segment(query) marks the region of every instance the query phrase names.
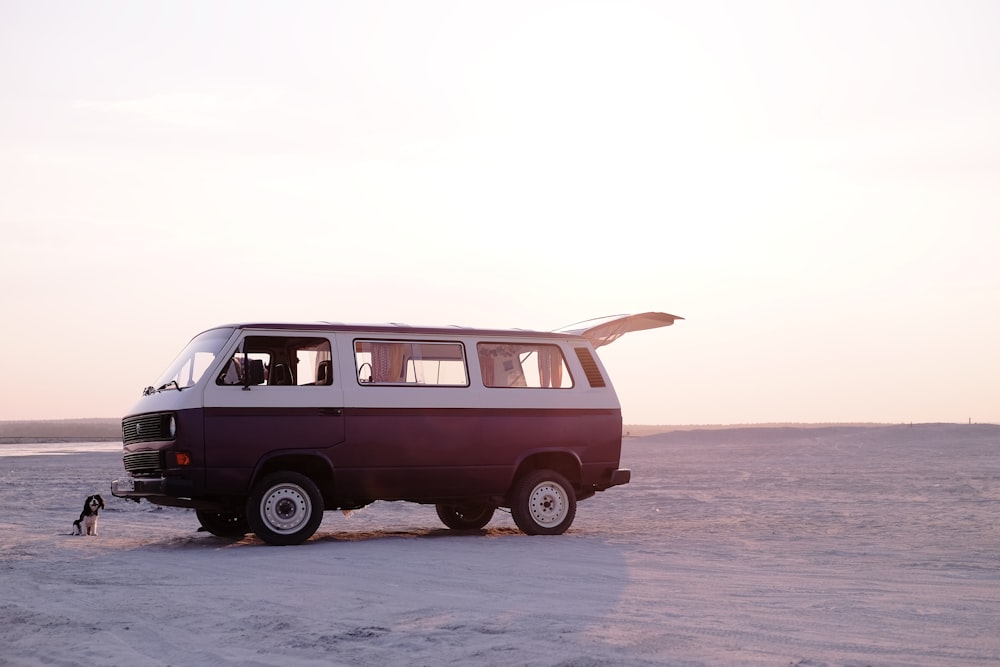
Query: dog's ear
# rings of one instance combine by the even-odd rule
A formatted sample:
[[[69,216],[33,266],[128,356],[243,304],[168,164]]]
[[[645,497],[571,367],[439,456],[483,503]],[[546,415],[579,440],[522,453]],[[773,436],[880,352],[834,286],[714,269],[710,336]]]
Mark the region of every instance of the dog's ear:
[[[90,504],[93,497],[94,496],[89,496],[85,499],[84,504],[84,510],[85,512],[88,508]]]
[[[98,501],[100,509],[103,509],[105,506],[104,500],[100,494],[98,494],[93,497]]]

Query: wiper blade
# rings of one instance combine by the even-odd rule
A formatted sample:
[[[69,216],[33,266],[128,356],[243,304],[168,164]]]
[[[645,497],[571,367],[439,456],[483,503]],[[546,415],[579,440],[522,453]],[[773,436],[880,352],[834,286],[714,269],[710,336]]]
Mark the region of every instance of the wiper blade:
[[[176,380],[172,380],[167,383],[157,388],[155,391],[159,392],[168,388],[172,385],[179,391],[182,391],[182,389]]]
[[[181,391],[186,387],[181,387],[176,380],[172,380],[156,388],[152,386],[147,386],[143,391],[143,396],[147,396],[162,391],[171,387],[172,386],[178,390],[176,391]]]

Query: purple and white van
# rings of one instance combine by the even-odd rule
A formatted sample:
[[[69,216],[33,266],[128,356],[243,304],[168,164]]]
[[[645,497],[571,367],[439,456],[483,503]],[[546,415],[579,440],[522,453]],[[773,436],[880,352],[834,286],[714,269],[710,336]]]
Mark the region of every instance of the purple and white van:
[[[623,423],[619,401],[595,349],[628,332],[672,325],[680,317],[658,312],[607,319],[586,328],[560,332],[326,323],[296,324],[243,323],[216,327],[197,334],[122,420],[125,475],[111,483],[113,496],[194,509],[203,528],[214,535],[238,537],[252,531],[267,544],[299,544],[314,534],[326,510],[359,508],[378,500],[435,504],[439,520],[452,529],[482,529],[498,508],[509,508],[516,525],[526,534],[562,534],[574,520],[577,501],[630,480],[630,470],[619,468]]]

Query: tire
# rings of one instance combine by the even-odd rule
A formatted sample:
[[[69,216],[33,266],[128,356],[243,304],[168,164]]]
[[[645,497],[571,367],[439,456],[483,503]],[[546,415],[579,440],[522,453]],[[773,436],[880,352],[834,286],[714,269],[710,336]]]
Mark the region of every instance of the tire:
[[[308,477],[299,473],[282,471],[268,475],[255,485],[248,499],[246,515],[251,528],[258,537],[269,544],[278,546],[300,544],[313,535],[322,521],[324,508],[322,495],[314,482]]]
[[[511,513],[515,523],[522,532],[529,535],[556,535],[564,533],[571,525],[575,517],[577,501],[574,489],[563,475],[554,471],[542,469],[531,471],[516,480],[511,493]]]
[[[493,517],[496,508],[492,504],[472,501],[455,503],[440,503],[435,506],[439,518],[446,527],[457,530],[479,530],[486,526]]]
[[[196,510],[196,516],[202,528],[211,534],[220,537],[240,538],[251,531],[245,514],[241,512],[228,513],[212,512],[201,510]]]

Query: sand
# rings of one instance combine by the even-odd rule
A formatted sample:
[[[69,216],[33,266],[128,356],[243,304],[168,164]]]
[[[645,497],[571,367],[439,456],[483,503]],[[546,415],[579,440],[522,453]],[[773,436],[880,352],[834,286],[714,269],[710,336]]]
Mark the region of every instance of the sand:
[[[312,540],[294,547],[270,547],[251,537],[235,542],[198,532],[194,512],[115,500],[108,491],[110,480],[121,474],[120,444],[0,445],[0,665],[521,665],[589,667],[599,665],[1000,665],[1000,427],[985,425],[918,425],[912,426],[679,430],[625,440],[622,464],[633,469],[633,482],[580,503],[574,526],[562,537],[528,537],[518,532],[508,514],[499,514],[484,531],[456,532],[441,527],[431,506],[379,502],[349,517],[330,511]],[[108,501],[95,538],[68,535],[87,494],[101,491]]]

